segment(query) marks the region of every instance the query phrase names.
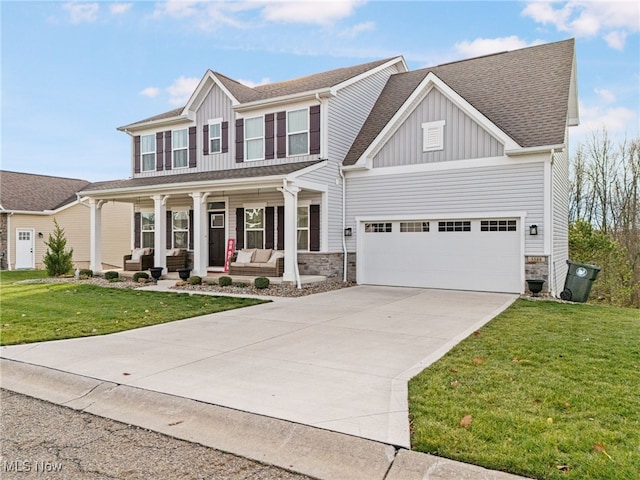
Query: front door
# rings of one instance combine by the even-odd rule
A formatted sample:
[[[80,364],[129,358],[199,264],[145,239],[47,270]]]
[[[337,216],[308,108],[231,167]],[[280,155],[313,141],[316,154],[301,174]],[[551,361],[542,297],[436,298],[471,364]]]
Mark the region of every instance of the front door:
[[[16,229],[16,250],[15,269],[30,269],[35,267],[34,244],[34,231],[31,229]]]
[[[225,265],[225,248],[226,244],[225,225],[225,212],[209,212],[209,223],[210,227],[209,234],[209,266],[217,267],[221,267]]]

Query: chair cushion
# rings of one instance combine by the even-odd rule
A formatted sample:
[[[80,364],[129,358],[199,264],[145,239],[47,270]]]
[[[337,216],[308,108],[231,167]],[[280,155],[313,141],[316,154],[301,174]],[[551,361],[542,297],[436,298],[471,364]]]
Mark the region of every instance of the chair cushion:
[[[253,263],[264,263],[268,262],[269,258],[270,258],[272,253],[272,249],[257,249],[252,260]]]
[[[244,264],[253,262],[252,261],[254,251],[249,251],[241,250],[243,251],[239,251],[236,259],[236,263],[244,263]]]
[[[147,251],[149,249],[143,248],[137,248],[132,251],[131,258],[131,262],[133,263],[137,263],[139,262],[141,257],[144,255],[148,254]]]
[[[267,263],[267,264],[271,265],[275,265],[276,264],[278,259],[284,257],[284,253],[279,251],[273,251],[273,252]]]

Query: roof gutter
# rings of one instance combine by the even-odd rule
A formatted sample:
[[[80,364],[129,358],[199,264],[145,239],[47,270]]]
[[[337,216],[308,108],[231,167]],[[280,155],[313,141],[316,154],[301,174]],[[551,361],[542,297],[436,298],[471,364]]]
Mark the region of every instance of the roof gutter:
[[[563,151],[567,146],[563,143],[561,144],[522,148],[507,150],[504,151],[505,155],[510,156],[516,156],[533,154],[542,153],[555,153]]]
[[[188,115],[182,115],[140,123],[132,124],[116,128],[119,131],[121,131],[131,135],[133,131],[143,130],[149,128],[157,127],[170,126],[186,122],[191,122],[194,120]]]

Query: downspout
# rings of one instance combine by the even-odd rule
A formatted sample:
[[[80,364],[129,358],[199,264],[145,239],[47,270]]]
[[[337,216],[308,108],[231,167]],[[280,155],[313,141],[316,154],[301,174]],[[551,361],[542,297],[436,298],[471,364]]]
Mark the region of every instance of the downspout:
[[[12,270],[11,265],[11,237],[12,239],[11,230],[11,224],[10,220],[14,213],[13,212],[9,212],[7,216],[7,250],[6,254],[7,270],[11,271]]]
[[[549,277],[553,279],[553,285],[550,285],[549,292],[551,295],[555,292],[557,297],[558,288],[557,269],[554,251],[554,244],[553,239],[554,231],[553,218],[554,206],[553,202],[554,196],[554,184],[553,180],[554,176],[554,169],[553,171],[555,156],[555,148],[552,148],[550,154],[550,165],[551,173],[549,194],[550,198],[549,198],[551,214],[549,225],[550,246],[549,257],[550,257],[549,266],[551,270],[549,273]]]
[[[348,280],[348,274],[347,270],[348,264],[348,255],[346,241],[344,233],[346,228],[346,178],[343,172],[342,165],[339,165],[339,173],[341,178],[342,184],[342,237],[343,259],[343,281],[345,284]]]

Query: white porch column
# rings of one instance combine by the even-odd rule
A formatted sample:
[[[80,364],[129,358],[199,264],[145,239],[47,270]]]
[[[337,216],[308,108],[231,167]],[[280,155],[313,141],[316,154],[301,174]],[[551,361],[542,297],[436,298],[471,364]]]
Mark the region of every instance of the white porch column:
[[[154,195],[151,197],[154,201],[154,217],[155,221],[154,228],[154,267],[164,267],[163,273],[166,273],[166,234],[167,230],[166,213],[166,202],[169,196],[158,195]]]
[[[193,229],[194,247],[193,274],[203,277],[207,275],[208,251],[208,237],[206,199],[208,197],[201,192],[195,192],[189,195],[193,198]]]
[[[300,188],[298,187],[290,187],[285,185],[284,187],[278,189],[283,193],[284,199],[284,223],[285,227],[284,238],[284,245],[285,249],[283,281],[286,282],[296,283],[300,287],[298,280],[297,249],[297,198]]]
[[[104,201],[99,201],[91,197],[89,201],[90,209],[90,264],[89,268],[95,273],[98,273],[102,271],[102,227],[101,208]]]

